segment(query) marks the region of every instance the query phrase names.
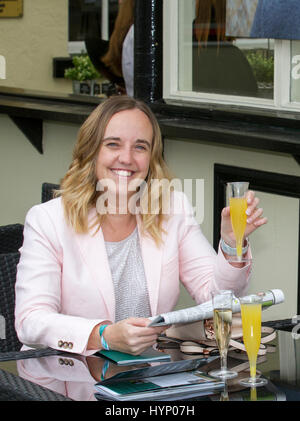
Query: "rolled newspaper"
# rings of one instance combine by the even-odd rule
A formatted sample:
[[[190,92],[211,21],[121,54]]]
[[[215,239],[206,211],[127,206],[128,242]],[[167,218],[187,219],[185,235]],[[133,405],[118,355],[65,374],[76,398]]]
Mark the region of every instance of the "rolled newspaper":
[[[151,323],[147,326],[161,326],[182,323],[190,323],[201,320],[213,318],[213,309],[212,300],[208,301],[199,305],[175,311],[161,314],[156,316],[150,317]],[[273,289],[267,291],[263,293],[259,293],[262,297],[262,308],[265,309],[273,305],[282,303],[284,300],[284,295],[282,290],[277,289]],[[232,307],[232,312],[236,313],[240,312],[240,303],[238,298],[234,297]]]

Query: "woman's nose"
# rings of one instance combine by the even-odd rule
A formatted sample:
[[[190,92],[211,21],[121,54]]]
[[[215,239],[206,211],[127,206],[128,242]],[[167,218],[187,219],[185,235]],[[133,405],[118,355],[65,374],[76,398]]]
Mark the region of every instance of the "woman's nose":
[[[130,148],[122,148],[119,155],[119,162],[123,164],[127,164],[128,165],[132,163],[132,152]]]

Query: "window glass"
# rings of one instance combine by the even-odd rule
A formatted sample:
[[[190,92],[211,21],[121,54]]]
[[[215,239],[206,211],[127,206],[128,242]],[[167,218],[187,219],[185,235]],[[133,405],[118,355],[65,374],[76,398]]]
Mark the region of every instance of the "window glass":
[[[246,96],[272,99],[274,90],[274,40],[266,39],[234,38],[226,36],[226,0],[213,1],[209,0],[179,0],[178,5],[179,27],[178,33],[179,55],[178,78],[178,90],[183,91],[191,91],[218,94]]]
[[[109,23],[109,34],[111,34],[113,30],[114,22],[118,12],[118,0],[112,0],[106,1],[106,8],[103,7],[105,0],[69,0],[69,41],[83,41],[88,38],[97,38],[102,36],[102,30],[101,26],[102,18],[102,13],[106,11],[108,15]]]

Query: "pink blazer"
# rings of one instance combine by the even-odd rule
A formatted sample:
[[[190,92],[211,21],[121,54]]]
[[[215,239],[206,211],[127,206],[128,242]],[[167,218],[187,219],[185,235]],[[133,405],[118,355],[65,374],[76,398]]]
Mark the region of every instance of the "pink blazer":
[[[88,355],[94,352],[86,350],[88,338],[94,326],[105,320],[114,321],[115,309],[114,290],[102,230],[85,234],[76,234],[65,221],[61,197],[42,204],[37,205],[30,209],[26,217],[24,232],[24,243],[20,250],[21,256],[17,271],[15,321],[16,331],[21,342],[29,346],[47,346],[57,349]],[[235,268],[227,262],[220,250],[217,255],[202,233],[200,228],[192,216],[192,209],[184,194],[176,192],[173,200],[182,207],[180,213],[173,214],[165,221],[164,228],[167,232],[163,237],[164,244],[158,248],[149,236],[141,234],[141,222],[138,216],[137,221],[143,260],[150,300],[152,316],[173,310],[179,297],[181,281],[197,303],[209,300],[211,291],[217,289],[231,289],[238,295],[243,294],[247,286],[251,269],[249,264],[241,269]],[[94,218],[96,210],[90,212],[89,218]]]
[[[20,377],[27,380],[77,401],[96,401],[95,394],[95,379],[90,373],[87,358],[80,355],[70,355],[71,358],[63,356],[51,356],[40,358],[30,358],[23,360],[18,360],[17,365],[18,373]],[[89,359],[98,359],[97,364],[100,370],[103,360],[90,355]],[[115,373],[118,373],[118,366]]]

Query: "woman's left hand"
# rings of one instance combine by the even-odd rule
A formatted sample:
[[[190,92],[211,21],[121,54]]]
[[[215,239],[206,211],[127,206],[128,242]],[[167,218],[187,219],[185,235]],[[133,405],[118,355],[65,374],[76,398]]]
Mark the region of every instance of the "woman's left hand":
[[[258,207],[259,202],[259,198],[255,197],[255,193],[253,191],[249,190],[246,195],[248,207],[246,212],[247,216],[247,223],[244,237],[247,237],[259,227],[267,223],[267,218],[262,216],[263,214],[263,209]],[[230,206],[223,208],[221,215],[221,236],[228,245],[232,247],[236,247],[236,242],[231,223],[230,214]]]

